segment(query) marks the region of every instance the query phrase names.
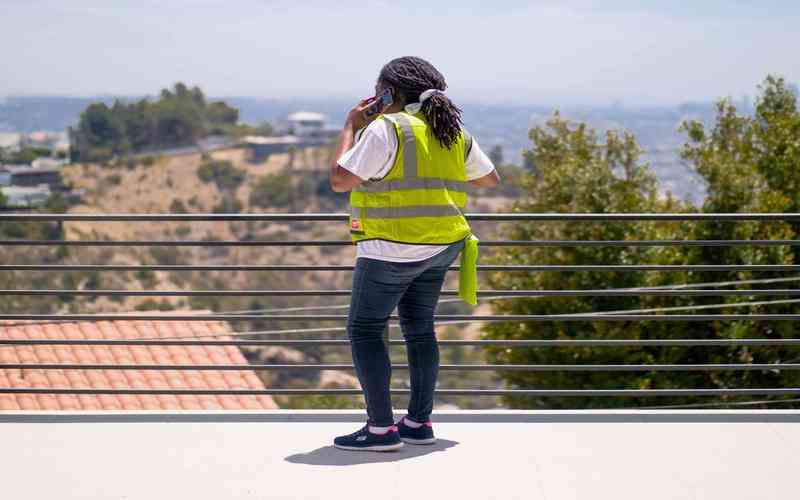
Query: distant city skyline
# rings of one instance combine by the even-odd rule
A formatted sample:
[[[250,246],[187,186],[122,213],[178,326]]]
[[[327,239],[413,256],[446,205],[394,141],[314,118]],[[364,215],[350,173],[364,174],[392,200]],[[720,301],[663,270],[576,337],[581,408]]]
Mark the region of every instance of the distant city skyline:
[[[431,61],[446,75],[453,96],[474,102],[517,103],[609,104],[615,101],[635,105],[664,105],[756,94],[758,84],[770,73],[784,76],[791,82],[800,82],[800,63],[794,51],[800,44],[800,2],[769,0],[707,0],[701,3],[617,0],[598,2],[586,0],[540,1],[501,0],[489,3],[477,0],[426,2],[419,0],[402,2],[305,1],[301,7],[287,0],[69,0],[1,0],[0,41],[4,56],[0,95],[152,95],[178,81],[200,86],[209,95],[271,98],[352,97],[369,95],[380,67],[393,56],[418,55]]]

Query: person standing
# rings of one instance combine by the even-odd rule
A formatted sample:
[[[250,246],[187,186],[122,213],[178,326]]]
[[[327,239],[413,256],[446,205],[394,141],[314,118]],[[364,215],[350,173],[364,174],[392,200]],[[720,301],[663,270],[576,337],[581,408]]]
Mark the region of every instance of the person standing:
[[[334,438],[334,447],[351,450],[390,451],[408,444],[431,444],[436,442],[430,420],[440,356],[432,319],[447,271],[461,252],[459,296],[475,305],[477,242],[462,212],[467,202],[466,186],[495,187],[500,179],[490,159],[462,127],[461,112],[446,95],[446,80],[434,66],[419,57],[403,57],[392,60],[381,69],[375,88],[376,97],[362,100],[348,115],[331,168],[330,181],[333,191],[350,193],[351,215],[349,221],[351,236],[358,246],[347,327],[355,370],[363,390],[369,418],[365,426],[354,433]],[[407,351],[411,389],[407,415],[394,422],[390,393],[391,363],[383,335],[390,315],[397,308]]]

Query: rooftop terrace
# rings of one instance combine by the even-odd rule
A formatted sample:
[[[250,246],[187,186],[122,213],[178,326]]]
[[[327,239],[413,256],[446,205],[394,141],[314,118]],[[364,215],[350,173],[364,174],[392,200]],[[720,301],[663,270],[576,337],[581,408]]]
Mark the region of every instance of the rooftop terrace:
[[[340,451],[330,446],[333,436],[351,432],[364,421],[363,413],[346,411],[275,411],[239,412],[112,412],[98,413],[0,412],[0,440],[3,444],[3,497],[11,499],[145,500],[174,498],[204,500],[235,499],[434,499],[688,499],[792,499],[800,457],[800,412],[790,410],[732,411],[439,411],[434,416],[439,442],[431,446],[407,445],[397,452],[373,453]]]

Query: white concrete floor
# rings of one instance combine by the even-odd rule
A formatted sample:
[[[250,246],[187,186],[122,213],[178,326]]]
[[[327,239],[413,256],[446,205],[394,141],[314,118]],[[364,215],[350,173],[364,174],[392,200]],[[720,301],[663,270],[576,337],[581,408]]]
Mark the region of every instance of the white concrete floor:
[[[113,499],[141,500],[182,499],[392,499],[415,500],[442,499],[759,499],[787,499],[799,496],[795,474],[800,470],[800,411],[690,412],[449,412],[433,416],[439,443],[431,447],[406,445],[401,451],[385,453],[346,452],[330,447],[333,436],[354,431],[361,425],[361,414],[334,412],[261,412],[228,414],[213,412],[161,413],[155,412],[94,414],[90,415],[0,412],[0,498],[12,500]]]

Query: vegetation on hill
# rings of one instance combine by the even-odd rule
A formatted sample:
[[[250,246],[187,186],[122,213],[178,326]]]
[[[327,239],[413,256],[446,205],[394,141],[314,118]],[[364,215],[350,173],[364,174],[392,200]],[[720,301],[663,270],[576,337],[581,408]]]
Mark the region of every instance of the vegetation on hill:
[[[241,185],[245,178],[245,172],[233,166],[231,162],[226,160],[207,160],[202,163],[198,169],[198,176],[203,182],[216,184],[217,188],[222,191],[229,190],[235,190]]]
[[[606,213],[663,212],[797,212],[800,201],[800,118],[796,96],[780,78],[769,77],[762,86],[754,117],[740,115],[730,100],[719,101],[715,123],[709,128],[694,120],[683,124],[688,136],[682,156],[706,184],[708,196],[701,207],[658,196],[656,179],[640,159],[641,151],[632,135],[609,132],[601,142],[586,125],[568,123],[556,115],[544,126],[531,130],[532,149],[526,154],[534,161],[539,177],[528,177],[523,197],[513,205],[520,212]],[[789,322],[722,321],[708,322],[561,322],[497,323],[484,327],[486,339],[657,339],[791,338],[796,328]],[[505,264],[791,264],[800,261],[793,247],[715,247],[675,246],[671,247],[596,247],[566,248],[510,247],[497,252],[493,261]],[[575,347],[491,349],[488,356],[492,362],[520,364],[654,364],[769,363],[789,362],[797,356],[791,347]],[[504,231],[508,239],[600,240],[689,239],[797,239],[798,225],[780,222],[604,222],[559,222],[515,224]],[[635,372],[504,372],[501,379],[514,388],[624,389],[795,387],[800,381],[798,371]],[[796,305],[784,302],[732,308],[752,297],[633,297],[545,297],[495,301],[491,306],[497,314],[558,314],[659,309],[662,313],[679,312],[690,314],[695,310],[666,311],[662,308],[708,306],[704,313],[797,313]],[[539,289],[612,289],[742,281],[752,279],[786,278],[785,274],[770,272],[545,272],[541,273],[492,273],[489,278],[490,288]],[[586,408],[697,403],[696,397],[653,398],[550,398],[510,397],[505,401],[515,408]],[[724,397],[702,401],[733,402],[738,398]],[[782,282],[780,288],[796,288],[797,282]],[[784,300],[788,297],[772,297],[758,301]]]
[[[92,103],[81,115],[77,126],[70,129],[73,161],[97,161],[149,149],[174,147],[194,144],[199,139],[212,134],[224,134],[237,125],[240,111],[221,101],[208,102],[201,89],[194,87],[190,89],[183,83],[177,83],[172,90],[164,88],[157,100],[142,99],[128,104],[117,99],[111,107],[103,103]]]

